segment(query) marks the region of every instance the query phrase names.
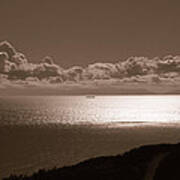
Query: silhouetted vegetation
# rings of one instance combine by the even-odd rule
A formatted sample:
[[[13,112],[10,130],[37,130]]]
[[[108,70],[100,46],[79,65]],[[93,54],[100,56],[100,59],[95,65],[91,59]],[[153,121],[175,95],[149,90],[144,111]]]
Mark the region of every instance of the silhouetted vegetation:
[[[168,155],[160,162],[154,177],[155,180],[159,180],[174,179],[180,179],[175,177],[180,177],[180,171],[178,172],[179,167],[177,162],[180,162],[180,144],[173,145],[169,144],[162,144],[160,145],[144,146],[130,151],[122,155],[113,156],[105,157],[100,157],[88,160],[85,161],[73,166],[60,168],[55,168],[48,170],[42,169],[35,173],[30,176],[18,175],[20,176],[12,175],[7,178],[4,178],[4,180],[58,180],[56,179],[65,180],[72,180],[76,179],[81,180],[89,179],[98,180],[114,180],[118,179],[125,180],[143,180],[145,176],[149,164],[158,154],[167,153]]]
[[[178,148],[178,149],[171,153],[160,162],[159,166],[156,171],[156,173],[154,179],[155,180],[160,180],[158,179],[167,180],[179,180],[180,178],[180,164],[179,166],[180,160],[180,148]]]

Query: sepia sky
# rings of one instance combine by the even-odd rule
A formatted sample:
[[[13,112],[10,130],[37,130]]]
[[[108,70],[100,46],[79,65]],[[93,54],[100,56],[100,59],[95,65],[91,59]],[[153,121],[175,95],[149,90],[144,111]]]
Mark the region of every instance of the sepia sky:
[[[7,40],[18,47],[32,62],[37,62],[45,56],[49,55],[54,57],[56,63],[64,67],[69,67],[73,65],[78,65],[85,66],[90,63],[98,61],[105,62],[113,62],[118,59],[123,59],[132,56],[146,56],[150,57],[159,56],[164,56],[168,54],[179,54],[180,40],[179,41],[180,23],[180,1],[176,0],[135,0],[137,1],[129,0],[102,0],[75,0],[28,0],[1,0],[0,9],[0,40]]]
[[[179,37],[180,29],[180,2],[177,0],[118,0],[104,1],[82,0],[48,0],[0,0],[0,94],[89,94],[149,94],[153,93],[164,94],[180,94],[180,55],[179,51],[180,43]]]

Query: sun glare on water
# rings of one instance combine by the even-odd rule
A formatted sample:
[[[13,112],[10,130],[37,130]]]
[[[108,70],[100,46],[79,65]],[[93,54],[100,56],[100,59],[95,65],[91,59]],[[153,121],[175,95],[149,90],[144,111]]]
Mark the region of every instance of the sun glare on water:
[[[24,124],[28,125],[35,124],[43,125],[54,124],[59,125],[63,124],[74,125],[95,125],[119,127],[120,126],[132,126],[146,124],[152,124],[157,125],[158,123],[165,124],[180,124],[180,96],[97,96],[93,98],[88,98],[84,96],[49,96],[43,97],[23,97],[5,98],[1,97],[1,102],[9,107],[7,110],[6,106],[1,106],[0,111],[0,120],[1,124]]]
[[[180,97],[176,96],[110,96],[102,97],[104,96],[100,96],[96,98],[91,100],[91,99],[88,100],[90,104],[91,102],[92,108],[87,108],[85,113],[91,117],[96,117],[92,119],[94,123],[114,123],[127,124],[148,123],[178,123],[180,119]]]

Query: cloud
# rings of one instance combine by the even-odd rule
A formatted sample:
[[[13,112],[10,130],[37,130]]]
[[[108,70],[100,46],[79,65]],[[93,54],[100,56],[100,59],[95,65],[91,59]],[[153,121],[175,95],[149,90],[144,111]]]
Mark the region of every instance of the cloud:
[[[84,74],[84,69],[82,67],[78,66],[74,66],[70,68],[65,70],[62,72],[62,76],[64,81],[76,81],[76,82],[84,79],[83,72]]]
[[[11,58],[11,61],[16,64],[18,65],[25,64],[27,63],[27,59],[26,59],[25,55],[19,52],[15,53]]]
[[[6,52],[7,53],[10,60],[11,60],[12,56],[14,56],[16,54],[16,50],[9,42],[5,41],[4,41],[0,43],[0,52]]]
[[[48,79],[49,77],[53,77],[60,76],[62,73],[62,69],[57,65],[53,63],[53,59],[51,62],[52,63],[47,62],[43,60],[40,64],[36,64],[32,70],[32,76],[39,78],[40,80],[43,79]]]
[[[109,79],[113,77],[113,75],[117,73],[118,71],[118,69],[117,69],[115,64],[109,63],[96,63],[88,65],[88,67],[86,69],[86,73],[87,73],[89,78],[93,80],[96,79]]]
[[[5,52],[0,52],[0,73],[5,73],[9,72],[10,68],[9,63],[8,64],[9,60],[8,62],[9,57],[7,53]]]
[[[131,57],[123,61],[116,62],[112,63],[104,63],[98,62],[90,64],[85,67],[77,66],[73,66],[67,69],[61,67],[55,63],[52,57],[48,56],[39,61],[39,63],[31,63],[22,52],[18,52],[9,42],[5,41],[0,43],[0,80],[1,88],[8,85],[8,87],[20,87],[18,86],[27,87],[44,87],[53,88],[55,87],[62,91],[63,88],[67,90],[69,87],[73,92],[76,89],[80,91],[81,90],[88,92],[91,90],[106,91],[110,91],[114,89],[116,91],[121,90],[125,88],[134,89],[141,87],[145,88],[148,86],[148,91],[157,87],[167,87],[174,86],[177,88],[180,84],[180,56],[176,56],[168,55],[161,59],[157,57],[151,59],[146,57]]]
[[[176,57],[171,56],[167,56],[162,59],[164,60],[159,60],[157,65],[158,67],[158,73],[162,73],[173,72],[180,72],[180,56],[174,56]]]

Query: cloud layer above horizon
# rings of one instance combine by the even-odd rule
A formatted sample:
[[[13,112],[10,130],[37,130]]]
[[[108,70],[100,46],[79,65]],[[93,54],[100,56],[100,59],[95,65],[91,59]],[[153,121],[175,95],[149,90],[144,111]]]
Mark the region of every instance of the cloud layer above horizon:
[[[52,58],[48,56],[36,63],[31,63],[23,53],[19,52],[7,41],[0,42],[0,89],[14,89],[12,88],[28,90],[37,89],[53,89],[58,95],[58,92],[63,93],[67,92],[72,93],[99,93],[104,94],[108,93],[113,94],[124,93],[128,92],[133,93],[141,92],[144,90],[148,92],[155,92],[162,93],[168,91],[179,92],[180,80],[180,56],[176,56],[168,55],[161,59],[157,57],[150,59],[146,57],[131,57],[125,60],[119,61],[112,63],[103,63],[99,62],[87,65],[86,67],[77,66],[73,66],[67,69],[65,69],[57,64],[55,64]]]

